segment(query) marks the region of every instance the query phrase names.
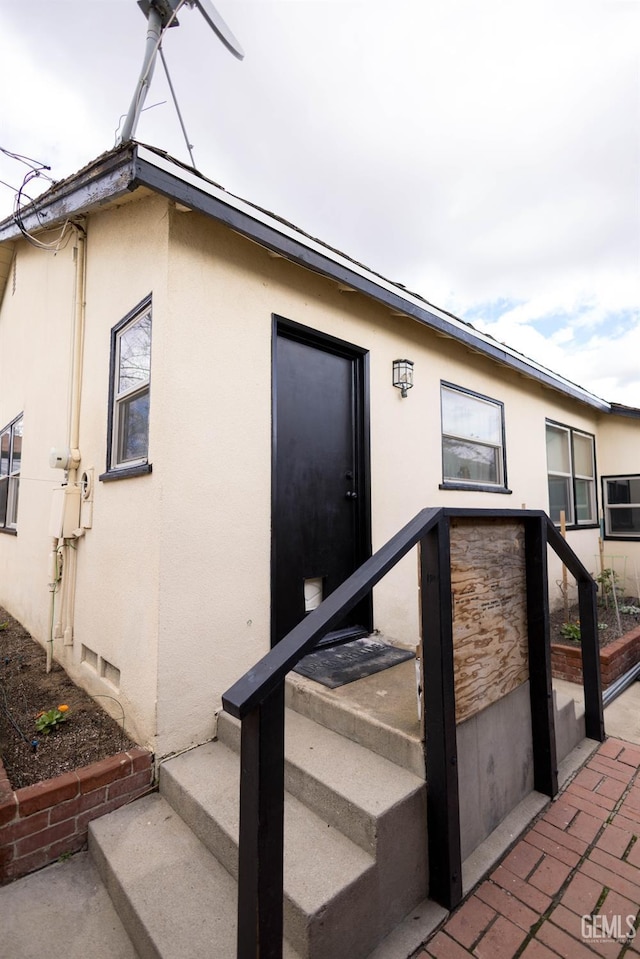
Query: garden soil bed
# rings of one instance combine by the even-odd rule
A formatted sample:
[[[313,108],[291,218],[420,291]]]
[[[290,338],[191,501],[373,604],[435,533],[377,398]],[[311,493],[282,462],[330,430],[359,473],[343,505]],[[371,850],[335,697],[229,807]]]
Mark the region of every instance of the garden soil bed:
[[[115,720],[89,695],[73,683],[61,666],[55,662],[50,672],[46,673],[46,653],[24,628],[0,607],[0,756],[10,783],[14,790],[50,779],[134,748],[136,744],[125,735],[121,724]],[[47,736],[36,730],[36,719],[39,713],[61,706],[67,705],[66,721],[55,726]]]

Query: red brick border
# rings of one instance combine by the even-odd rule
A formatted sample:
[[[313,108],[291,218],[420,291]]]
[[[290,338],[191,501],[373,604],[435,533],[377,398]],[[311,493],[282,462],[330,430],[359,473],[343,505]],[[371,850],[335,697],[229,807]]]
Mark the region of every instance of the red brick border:
[[[600,659],[602,684],[605,689],[640,661],[640,627],[636,627],[600,650]],[[572,646],[556,643],[551,643],[552,674],[554,678],[562,679],[577,683],[582,683],[582,667],[581,650],[579,646]]]
[[[13,791],[0,760],[0,885],[16,879],[53,862],[62,855],[80,850],[87,842],[88,823],[142,795],[150,789],[154,782],[153,755],[146,750],[135,748],[52,779]]]

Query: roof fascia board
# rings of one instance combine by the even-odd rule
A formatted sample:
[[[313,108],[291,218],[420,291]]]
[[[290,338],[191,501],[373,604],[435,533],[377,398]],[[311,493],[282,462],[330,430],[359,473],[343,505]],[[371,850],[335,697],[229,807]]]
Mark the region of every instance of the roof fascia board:
[[[76,176],[61,182],[58,190],[55,186],[24,209],[21,219],[25,230],[31,233],[54,228],[62,222],[90,211],[93,207],[127,194],[134,186],[134,175],[133,150],[129,148],[124,152],[107,154]],[[0,243],[21,237],[22,232],[14,217],[9,217],[0,226]]]
[[[615,415],[631,418],[635,418],[640,419],[640,409],[626,406],[621,404],[611,403],[611,407],[610,412]]]
[[[136,182],[209,216],[265,247],[308,269],[351,287],[396,312],[406,314],[436,332],[463,343],[471,349],[548,387],[601,411],[610,412],[610,404],[536,365],[534,361],[526,361],[494,341],[488,340],[478,331],[472,331],[461,320],[457,323],[422,304],[418,297],[398,290],[394,285],[351,260],[310,238],[303,237],[294,228],[186,169],[177,174],[170,161],[141,146],[137,150]]]
[[[0,248],[0,305],[1,305],[7,285],[13,263],[15,251],[15,243],[8,243]]]

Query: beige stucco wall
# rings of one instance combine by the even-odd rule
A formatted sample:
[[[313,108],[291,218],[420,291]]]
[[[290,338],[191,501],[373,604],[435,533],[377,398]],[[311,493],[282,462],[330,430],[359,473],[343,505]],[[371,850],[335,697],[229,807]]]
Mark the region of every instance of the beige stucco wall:
[[[283,259],[196,213],[182,212],[160,197],[134,201],[91,216],[88,221],[86,315],[80,444],[83,468],[105,470],[110,329],[151,291],[153,312],[149,475],[95,484],[92,528],[77,543],[77,581],[73,646],[55,646],[73,677],[96,694],[115,697],[124,709],[128,729],[161,756],[212,737],[222,692],[269,649],[271,512],[271,338],[274,313],[369,350],[373,548],[377,549],[423,506],[547,509],[545,418],[597,434],[598,468],[615,461],[618,439],[608,439],[612,418],[599,415],[420,326]],[[17,300],[6,292],[0,316],[0,375],[12,387],[0,391],[0,426],[25,408],[25,454],[18,537],[0,536],[0,600],[42,641],[46,636],[49,489],[61,478],[47,467],[48,452],[65,428],[75,273],[71,249],[54,259],[20,244]],[[509,494],[441,490],[440,383],[442,379],[504,402]],[[418,642],[416,557],[412,552],[374,593],[375,627],[389,637],[408,643]],[[392,360],[405,355],[415,362],[415,386],[406,400],[391,385]],[[569,532],[570,543],[591,570],[598,552],[598,529]],[[6,347],[19,354],[49,336],[47,361],[34,351],[17,376],[6,366]],[[120,671],[118,688],[99,674],[104,662]],[[83,661],[83,646],[97,657],[98,671]],[[560,567],[551,560],[550,581],[560,578]],[[47,304],[56,304],[54,329]]]
[[[48,634],[50,540],[47,535],[50,509],[50,491],[60,478],[60,474],[49,468],[50,447],[66,442],[68,431],[68,392],[75,284],[74,237],[70,232],[66,245],[56,254],[41,251],[25,242],[17,244],[16,257],[1,305],[0,320],[0,428],[24,412],[24,432],[19,497],[18,536],[0,533],[0,602],[34,634],[44,639]]]
[[[92,527],[78,543],[75,636],[73,655],[74,674],[95,694],[115,697],[124,709],[126,724],[139,741],[156,749],[157,653],[159,573],[162,532],[161,516],[162,476],[147,475],[110,482],[98,481],[106,466],[107,407],[111,329],[152,291],[154,304],[152,361],[158,369],[152,388],[148,457],[154,462],[156,444],[163,429],[153,398],[153,387],[162,392],[162,349],[166,311],[166,282],[168,222],[165,202],[159,198],[135,201],[90,218],[88,225],[85,345],[80,440],[83,468],[93,467],[96,476]],[[100,675],[106,662],[121,672],[117,688]],[[98,656],[98,671],[83,656],[83,644]],[[101,702],[117,717],[117,707],[104,698]]]
[[[119,720],[124,713],[127,730],[142,744],[155,748],[160,527],[158,520],[160,486],[149,477],[107,484],[96,479],[105,470],[110,329],[152,289],[158,308],[158,346],[162,341],[163,298],[166,285],[167,230],[166,203],[159,199],[142,204],[134,202],[87,220],[86,310],[80,424],[81,470],[94,469],[93,527],[73,544],[77,570],[73,645],[66,645],[61,637],[54,640],[54,654],[75,680],[89,690]],[[49,448],[68,444],[74,318],[76,314],[76,264],[74,235],[65,249],[55,256],[19,243],[16,291],[6,290],[0,316],[0,366],[4,422],[24,408],[24,435],[17,536],[0,535],[0,601],[44,644],[50,636],[49,516],[53,489],[64,481],[64,473],[48,468]],[[62,582],[55,598],[55,621],[59,620],[63,596]],[[151,457],[157,428],[152,418],[150,433]],[[120,671],[120,683],[114,685],[114,668]],[[150,255],[140,258],[143,246]]]

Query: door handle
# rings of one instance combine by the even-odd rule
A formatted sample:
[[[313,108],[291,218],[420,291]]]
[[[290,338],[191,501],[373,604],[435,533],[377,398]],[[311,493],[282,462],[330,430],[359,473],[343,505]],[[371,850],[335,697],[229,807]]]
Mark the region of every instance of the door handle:
[[[346,498],[351,499],[357,499],[358,494],[354,491],[347,491],[345,495],[346,495]]]

